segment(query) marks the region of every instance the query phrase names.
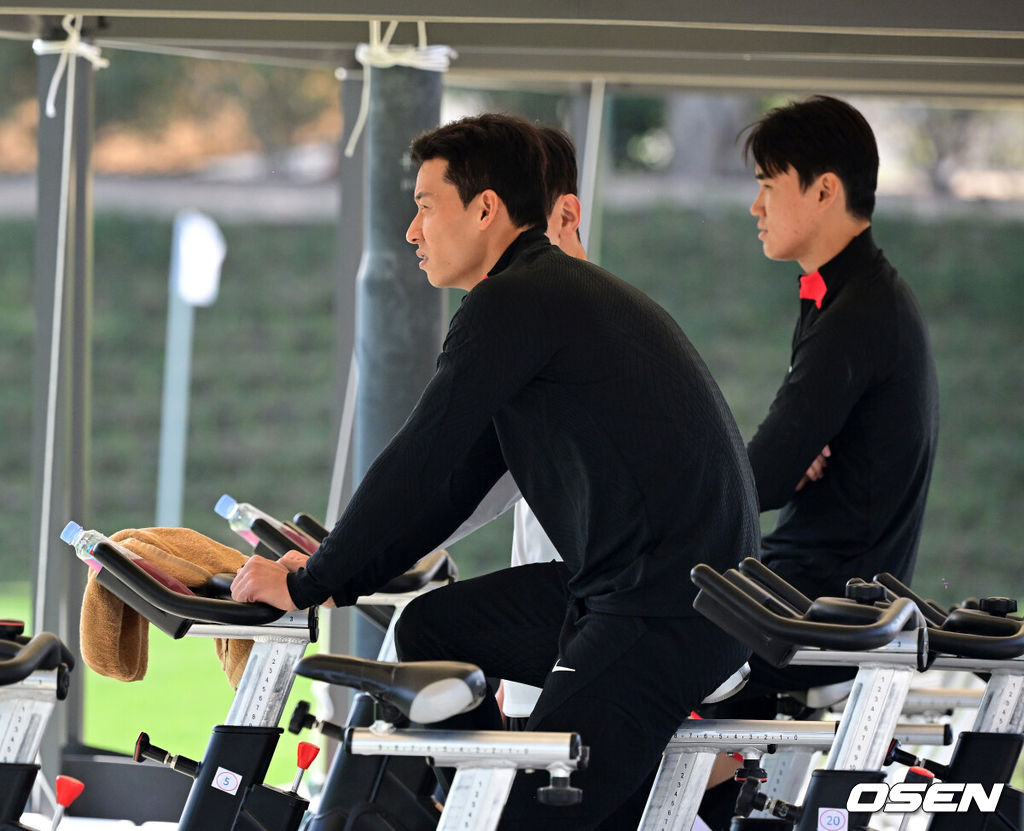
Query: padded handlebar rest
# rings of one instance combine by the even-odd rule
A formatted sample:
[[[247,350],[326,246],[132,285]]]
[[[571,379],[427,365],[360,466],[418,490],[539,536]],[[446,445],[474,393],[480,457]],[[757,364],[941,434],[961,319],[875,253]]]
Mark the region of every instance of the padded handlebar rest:
[[[477,707],[486,693],[486,684],[482,671],[472,664],[447,661],[431,661],[392,663],[339,655],[311,655],[302,659],[295,667],[294,674],[328,683],[357,689],[393,706],[412,721],[425,724],[442,720]]]

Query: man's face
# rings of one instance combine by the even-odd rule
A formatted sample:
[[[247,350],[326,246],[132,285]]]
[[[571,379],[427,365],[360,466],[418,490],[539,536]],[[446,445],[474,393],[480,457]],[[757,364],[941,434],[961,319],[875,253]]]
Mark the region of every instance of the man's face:
[[[799,262],[810,253],[819,229],[818,190],[814,182],[805,190],[801,189],[799,178],[795,170],[790,166],[785,172],[771,176],[757,167],[755,174],[760,184],[759,191],[750,208],[751,214],[757,218],[758,237],[762,242],[765,256],[772,260],[795,261]]]
[[[436,158],[423,162],[416,178],[415,193],[417,212],[407,231],[406,238],[408,242],[417,246],[417,255],[430,283],[436,287],[453,287],[470,289],[485,276],[488,266],[477,221],[479,214],[478,197],[464,207],[455,185],[445,180],[447,160]]]

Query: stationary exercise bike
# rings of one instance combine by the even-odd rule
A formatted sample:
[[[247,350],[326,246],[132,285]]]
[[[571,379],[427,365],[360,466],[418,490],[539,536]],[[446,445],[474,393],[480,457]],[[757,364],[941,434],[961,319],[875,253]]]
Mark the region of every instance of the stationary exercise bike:
[[[75,661],[67,647],[53,633],[41,632],[30,638],[24,635],[24,625],[21,620],[0,620],[0,831],[30,831],[19,821],[24,813],[40,768],[36,762],[45,728],[56,702],[66,698]],[[50,829],[56,828],[65,809],[81,792],[83,783],[69,777],[57,777],[58,810]]]
[[[64,538],[101,566],[96,579],[172,637],[192,636],[252,638],[256,640],[226,723],[215,728],[202,762],[175,756],[151,743],[147,734],[141,734],[134,757],[139,761],[146,759],[163,763],[195,779],[179,823],[179,831],[218,829],[296,831],[308,804],[295,792],[271,788],[262,782],[280,732],[278,723],[291,683],[292,672],[307,643],[317,638],[316,609],[285,614],[264,604],[244,604],[213,597],[187,596],[170,590],[131,560],[131,553],[97,532],[84,532],[79,528]],[[339,663],[344,664],[351,687],[384,696],[393,710],[425,723],[451,717],[481,702],[486,686],[479,668],[452,662],[385,663],[338,656],[311,656],[305,666],[308,676],[328,681],[337,676]],[[489,736],[470,733],[457,737],[459,744],[484,748],[488,768],[496,764],[504,770],[487,779],[509,787],[517,767],[548,768],[554,778],[550,787],[561,794],[573,793],[567,778],[586,758],[578,736],[567,734],[517,734],[523,738],[497,750]],[[523,753],[523,742],[534,740],[543,747],[539,752]],[[504,756],[514,755],[509,772]],[[509,735],[498,730],[497,736],[504,740]],[[442,755],[458,767],[459,760]]]
[[[221,598],[216,580],[204,589],[213,596],[187,595],[170,590],[136,563],[131,552],[97,532],[84,530],[72,522],[61,537],[75,548],[80,557],[93,560],[100,567],[95,580],[173,639],[188,636],[247,639],[255,641],[224,725],[215,726],[201,762],[172,754],[153,744],[146,733],[140,735],[134,754],[136,761],[150,760],[162,763],[194,779],[179,821],[179,831],[237,830],[242,831],[297,831],[309,802],[297,794],[297,781],[288,791],[266,785],[263,780],[282,729],[278,725],[292,682],[292,668],[318,634],[317,608],[287,613],[263,603],[244,604]],[[300,749],[300,766],[313,761]]]
[[[693,570],[693,579],[701,590],[694,607],[747,644],[772,665],[860,665],[859,671],[824,770],[815,771],[802,805],[789,804],[759,795],[759,781],[765,775],[757,758],[770,742],[752,742],[745,768],[743,799],[747,810],[767,807],[772,818],[752,827],[815,829],[822,811],[842,820],[848,828],[865,828],[871,816],[847,810],[847,798],[854,785],[882,782],[881,769],[890,757],[895,724],[914,673],[928,667],[975,668],[1019,677],[1024,667],[1024,621],[978,615],[954,623],[941,630],[923,627],[923,616],[907,597],[888,601],[883,586],[855,586],[850,600],[818,599],[801,615],[779,594],[734,568],[721,575],[704,565]],[[712,761],[719,752],[741,749],[750,724],[757,733],[803,729],[794,723],[722,720],[710,725],[694,724],[694,740],[681,748],[667,753],[641,828],[688,829]],[[1001,801],[994,814],[935,815],[931,828],[983,829],[1019,827],[1017,801],[1013,789],[1005,788],[1006,805]],[[989,686],[981,711],[1018,710],[1019,697],[1004,682]],[[970,782],[986,774],[984,739],[964,753],[971,761]],[[967,771],[962,767],[946,775],[959,776]],[[735,820],[734,828],[745,828],[744,820]],[[995,775],[1009,776],[1004,768]]]

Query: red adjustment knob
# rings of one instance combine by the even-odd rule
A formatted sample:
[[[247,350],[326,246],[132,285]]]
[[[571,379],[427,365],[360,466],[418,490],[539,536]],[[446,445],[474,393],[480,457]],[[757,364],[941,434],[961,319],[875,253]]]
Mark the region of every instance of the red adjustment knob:
[[[909,767],[904,782],[921,782],[930,781],[934,778],[935,774],[931,771],[925,768],[917,766]]]
[[[303,770],[307,770],[320,752],[320,748],[316,745],[305,741],[299,742],[297,751],[298,767]]]
[[[298,767],[291,789],[291,793],[297,793],[300,784],[305,771],[311,764],[318,754],[320,749],[319,747],[308,742],[299,742],[297,751]]]
[[[59,775],[56,779],[56,796],[58,804],[63,807],[68,807],[74,802],[84,789],[84,783],[77,779],[69,776]]]

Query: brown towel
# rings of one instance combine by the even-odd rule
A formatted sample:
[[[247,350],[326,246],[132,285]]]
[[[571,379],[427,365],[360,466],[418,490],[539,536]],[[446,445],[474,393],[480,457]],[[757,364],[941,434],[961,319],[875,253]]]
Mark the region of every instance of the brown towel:
[[[81,651],[86,664],[99,674],[124,681],[142,680],[148,667],[148,621],[95,581],[95,572],[91,572],[84,594],[81,621]],[[110,539],[143,558],[153,567],[191,588],[204,584],[213,574],[236,571],[249,559],[240,552],[188,528],[149,528],[145,529],[126,529],[113,534]],[[253,641],[217,638],[215,642],[217,655],[233,689],[238,687]]]

